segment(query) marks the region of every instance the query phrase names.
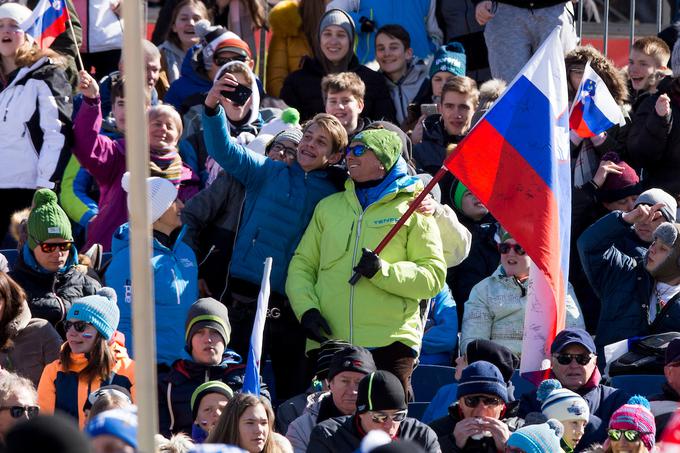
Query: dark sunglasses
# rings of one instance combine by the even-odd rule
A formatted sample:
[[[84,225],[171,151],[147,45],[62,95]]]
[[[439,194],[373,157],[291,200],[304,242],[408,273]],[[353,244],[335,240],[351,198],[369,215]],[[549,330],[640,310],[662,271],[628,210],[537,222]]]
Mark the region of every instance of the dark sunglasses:
[[[233,61],[246,62],[246,57],[244,56],[234,56],[230,57],[216,57],[214,60],[217,66],[222,66],[228,63]]]
[[[508,254],[512,248],[513,249],[517,255],[525,255],[526,251],[518,244],[501,243],[499,244],[498,245],[498,250],[500,254]]]
[[[73,322],[69,321],[65,321],[64,324],[64,332],[68,332],[72,326],[76,331],[76,332],[81,333],[85,331],[89,324],[87,322],[83,321],[77,321]]]
[[[474,396],[466,396],[463,400],[466,406],[470,408],[475,408],[481,403],[488,407],[494,407],[503,404],[503,403],[499,398],[479,395]]]
[[[380,412],[375,412],[371,413],[371,418],[374,423],[380,423],[380,424],[384,423],[388,418],[392,421],[396,422],[400,422],[404,420],[407,415],[407,411],[400,411],[393,414],[387,414]]]
[[[629,430],[609,429],[608,434],[609,438],[614,441],[619,441],[623,437],[630,442],[635,442],[639,440],[641,436],[647,434],[652,434],[645,432],[639,432],[635,430]]]
[[[345,155],[347,155],[351,152],[355,157],[359,157],[363,156],[366,152],[368,150],[370,150],[370,148],[362,144],[358,144],[360,145],[348,146],[345,151]]]
[[[580,365],[584,366],[591,362],[592,356],[591,354],[558,354],[554,356],[557,360],[560,365],[567,365],[571,364],[574,359]]]
[[[0,410],[9,410],[11,417],[17,419],[23,417],[26,413],[28,416],[28,418],[32,418],[38,415],[40,410],[38,406],[1,406]]]
[[[40,248],[42,252],[47,254],[52,253],[58,250],[62,252],[70,251],[73,243],[74,242],[68,241],[64,242],[56,243],[47,243],[43,242],[39,244]]]
[[[275,143],[270,147],[269,152],[282,152],[282,151],[288,156],[293,157],[297,157],[297,151],[295,148],[284,146],[283,144],[279,143]]]

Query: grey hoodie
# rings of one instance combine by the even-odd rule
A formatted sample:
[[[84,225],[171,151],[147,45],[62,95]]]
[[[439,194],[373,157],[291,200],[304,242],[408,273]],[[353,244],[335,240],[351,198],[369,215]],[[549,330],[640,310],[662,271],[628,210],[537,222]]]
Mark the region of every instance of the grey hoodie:
[[[405,74],[400,80],[395,83],[383,73],[388,88],[396,111],[397,124],[402,124],[408,115],[407,110],[409,104],[415,97],[424,82],[428,81],[428,66],[423,60],[419,60],[414,63],[410,63]]]

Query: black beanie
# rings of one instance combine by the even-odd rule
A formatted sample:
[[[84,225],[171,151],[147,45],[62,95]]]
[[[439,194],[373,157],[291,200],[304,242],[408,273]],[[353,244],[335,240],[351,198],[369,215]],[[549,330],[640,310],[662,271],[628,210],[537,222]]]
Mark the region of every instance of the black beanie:
[[[332,358],[329,368],[327,379],[330,381],[341,372],[350,371],[367,374],[377,370],[371,353],[365,348],[358,346],[349,346],[334,354]]]
[[[396,439],[391,442],[387,444],[371,449],[369,453],[425,453],[425,451],[421,445],[411,440],[406,440]]]
[[[511,350],[504,346],[492,341],[484,339],[476,339],[467,344],[466,355],[467,363],[471,364],[478,361],[486,361],[495,365],[501,373],[506,383],[510,381],[514,371],[519,367],[519,359]]]
[[[76,421],[72,418],[60,415],[52,416],[39,416],[24,422],[20,422],[11,429],[5,437],[7,453],[45,452],[56,453],[87,453],[92,451],[88,440],[84,434],[79,431]]]
[[[190,308],[187,314],[185,324],[185,349],[191,355],[191,340],[196,331],[202,328],[207,327],[217,331],[222,337],[226,348],[230,340],[231,328],[228,315],[228,310],[225,305],[213,298],[208,297],[197,300]]]
[[[336,340],[332,339],[321,343],[317,357],[315,378],[322,381],[327,378],[331,361],[332,361],[334,354],[351,344],[344,340]]]
[[[369,411],[400,410],[405,410],[407,409],[405,392],[401,382],[396,376],[387,371],[380,370],[371,373],[364,377],[360,382],[358,387],[357,404],[357,413],[363,413]]]

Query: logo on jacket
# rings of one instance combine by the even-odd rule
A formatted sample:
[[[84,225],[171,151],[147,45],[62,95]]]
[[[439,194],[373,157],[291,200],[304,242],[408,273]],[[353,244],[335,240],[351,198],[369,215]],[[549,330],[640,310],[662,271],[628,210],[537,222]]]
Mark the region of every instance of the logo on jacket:
[[[398,222],[399,219],[395,217],[389,217],[387,218],[379,219],[374,221],[374,225],[381,225],[394,223]]]

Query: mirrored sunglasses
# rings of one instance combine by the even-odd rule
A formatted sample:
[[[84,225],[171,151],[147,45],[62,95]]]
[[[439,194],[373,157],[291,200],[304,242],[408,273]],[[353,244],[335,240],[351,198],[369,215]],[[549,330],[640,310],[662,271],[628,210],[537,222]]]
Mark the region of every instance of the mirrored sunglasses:
[[[393,414],[387,414],[380,412],[371,412],[371,418],[374,423],[384,423],[388,418],[392,421],[399,422],[403,421],[406,417],[408,411],[400,411]]]
[[[38,245],[43,253],[52,253],[58,250],[62,252],[70,251],[73,243],[74,242],[68,241],[64,242],[54,243],[47,243],[43,242]]]
[[[645,432],[639,432],[635,430],[630,430],[608,429],[608,435],[611,440],[618,441],[623,437],[630,442],[635,442],[639,440],[641,436],[647,434],[652,434]]]
[[[352,146],[348,146],[345,151],[345,155],[347,155],[351,152],[355,157],[359,157],[363,156],[366,152],[366,151],[371,149],[365,145],[361,144],[360,144]]]

